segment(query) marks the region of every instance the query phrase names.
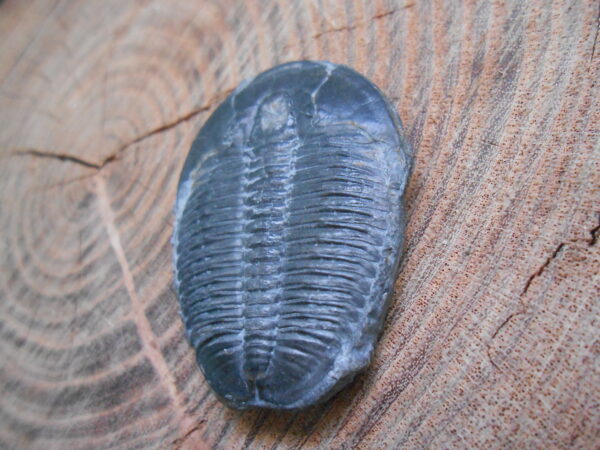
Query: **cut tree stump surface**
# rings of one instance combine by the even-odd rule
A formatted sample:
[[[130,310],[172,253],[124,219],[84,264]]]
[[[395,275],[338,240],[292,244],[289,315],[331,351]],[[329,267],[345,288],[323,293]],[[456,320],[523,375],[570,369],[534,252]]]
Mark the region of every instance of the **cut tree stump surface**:
[[[592,448],[600,443],[600,54],[598,1],[285,1],[2,1],[0,9],[0,448],[313,448],[499,448],[503,447]],[[347,64],[374,81],[397,107],[417,156],[407,192],[408,224],[405,254],[385,328],[371,367],[331,401],[298,413],[238,412],[225,408],[209,390],[185,338],[173,287],[170,237],[178,175],[193,138],[211,112],[241,81],[281,62],[310,58]]]

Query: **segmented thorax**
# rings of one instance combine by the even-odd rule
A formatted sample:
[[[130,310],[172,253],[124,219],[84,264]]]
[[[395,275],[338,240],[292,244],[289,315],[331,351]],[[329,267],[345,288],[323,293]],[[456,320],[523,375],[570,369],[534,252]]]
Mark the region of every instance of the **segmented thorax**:
[[[259,77],[221,107],[219,122],[209,122],[195,143],[183,173],[179,191],[175,249],[178,290],[188,336],[197,353],[198,361],[212,387],[228,402],[236,407],[259,406],[290,408],[304,406],[334,392],[368,362],[380,326],[398,260],[403,226],[401,197],[409,167],[408,155],[388,106],[369,82],[370,91],[344,100],[336,83],[336,66],[298,62],[297,68],[282,66],[266,80]],[[284,79],[290,69],[307,71],[307,81],[302,83]],[[337,76],[360,77],[346,68]],[[373,120],[388,122],[370,125]]]

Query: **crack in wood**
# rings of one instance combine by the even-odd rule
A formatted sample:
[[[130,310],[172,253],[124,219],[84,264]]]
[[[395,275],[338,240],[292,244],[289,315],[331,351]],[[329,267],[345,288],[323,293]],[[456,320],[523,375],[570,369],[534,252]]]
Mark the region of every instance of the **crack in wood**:
[[[401,10],[410,8],[416,5],[414,3],[410,3],[400,8],[392,10],[377,14],[373,16],[369,19],[346,25],[336,28],[331,28],[317,33],[312,36],[313,38],[318,39],[324,35],[344,31],[351,31],[364,26],[371,21],[375,21],[392,15],[397,13]]]
[[[503,374],[505,374],[506,373],[494,359],[491,354],[491,345],[487,344],[487,355],[491,365],[498,371]],[[516,380],[518,380],[518,378],[517,374],[512,371],[509,366],[509,368],[507,369],[511,376]]]
[[[171,444],[173,449],[178,450],[186,448],[192,448],[195,450],[208,450],[209,446],[203,441],[201,437],[193,437],[195,433],[200,432],[202,427],[206,422],[206,420],[200,420],[196,426],[191,429],[181,438],[177,439]]]
[[[592,50],[590,58],[590,62],[592,62],[594,58],[598,36],[600,29],[600,6],[599,4],[599,9],[596,21],[596,31],[593,43]]]
[[[591,236],[588,242],[588,246],[593,246],[597,243],[598,239],[598,235],[600,231],[600,213],[598,213],[598,225],[597,225],[589,231],[589,232]]]
[[[186,442],[191,436],[193,434],[201,429],[202,425],[206,423],[207,420],[201,419],[198,423],[185,433],[182,437],[178,438],[171,442],[171,449],[181,449]],[[194,442],[195,448],[202,449],[207,449],[207,446],[200,442]]]
[[[337,28],[328,29],[313,35],[313,38],[317,39],[324,35],[343,31],[350,31],[355,29],[358,28],[359,24],[353,24],[355,25],[350,25],[344,26]]]
[[[494,340],[501,330],[516,316],[525,314],[525,311],[521,311],[513,313],[512,313],[508,315],[506,319],[505,319],[491,336],[491,340]]]
[[[76,156],[64,153],[56,153],[49,151],[29,148],[27,149],[20,149],[14,150],[10,153],[17,155],[23,155],[41,158],[45,158],[56,159],[56,160],[69,162],[81,165],[85,167],[92,168],[99,170],[101,167],[101,165],[85,160]]]
[[[490,362],[496,369],[503,373],[504,372],[499,366],[493,358],[491,354],[491,345],[502,329],[506,327],[515,317],[522,315],[527,314],[527,309],[523,309],[516,312],[509,314],[501,324],[496,329],[492,334],[490,339],[486,345],[487,349],[487,355]],[[543,273],[554,259],[566,248],[566,244],[564,242],[559,244],[551,254],[538,269],[538,270],[529,277],[521,294],[521,297],[526,294],[534,280],[543,274]],[[598,215],[598,225],[589,230],[590,238],[587,242],[589,247],[595,245],[598,239],[598,233],[600,233],[600,212]],[[516,377],[516,376],[511,370],[511,374]]]
[[[99,163],[86,160],[75,155],[64,153],[59,153],[41,149],[29,148],[11,150],[10,154],[22,156],[28,156],[53,159],[65,162],[69,162],[99,171],[112,162],[118,160],[118,156],[131,146],[153,136],[173,128],[184,122],[189,121],[197,115],[210,109],[212,105],[208,104],[201,107],[197,108],[173,121],[148,131],[128,142],[123,144],[114,152]]]
[[[532,274],[527,281],[521,294],[521,296],[527,293],[534,279],[542,275],[551,262],[567,247],[567,243],[561,242],[555,249],[552,254],[548,257],[535,273]],[[600,233],[600,213],[598,213],[598,224],[593,228],[589,230],[590,238],[584,241],[588,242],[588,246],[593,246],[597,243],[598,237],[597,235]],[[581,239],[577,239],[570,242],[581,242]]]
[[[529,277],[526,283],[522,292],[521,291],[521,296],[525,295],[529,289],[533,281],[537,278],[542,275],[542,274],[553,260],[557,257],[562,250],[566,247],[566,243],[560,243],[553,252],[544,262],[538,269],[538,270]]]
[[[184,122],[188,121],[202,112],[208,111],[211,107],[211,103],[197,108],[178,118],[173,121],[148,131],[119,147],[112,155],[105,159],[101,166],[103,166],[108,163],[117,158],[117,156],[131,146],[153,136],[173,128]]]
[[[506,318],[496,329],[489,340],[486,345],[487,351],[486,350],[487,356],[490,362],[495,369],[504,374],[505,372],[495,360],[492,356],[491,352],[492,348],[492,344],[502,329],[506,327],[514,318],[518,316],[527,314],[527,310],[521,310],[516,312],[509,314]],[[509,367],[508,370],[512,376],[516,379],[518,379],[518,377]],[[506,355],[503,356],[506,358]]]

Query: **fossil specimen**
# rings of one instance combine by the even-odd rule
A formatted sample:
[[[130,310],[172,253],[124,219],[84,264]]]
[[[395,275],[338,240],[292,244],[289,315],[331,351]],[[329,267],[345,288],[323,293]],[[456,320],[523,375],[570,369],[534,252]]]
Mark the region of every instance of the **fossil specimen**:
[[[212,388],[226,404],[236,408],[261,407],[280,409],[302,408],[334,395],[368,364],[383,321],[399,261],[405,224],[402,196],[411,166],[411,157],[397,113],[373,84],[350,68],[325,62],[304,61],[284,64],[267,71],[239,87],[208,119],[192,146],[181,174],[177,197],[175,230],[173,239],[176,283],[188,339],[195,349],[198,363]]]

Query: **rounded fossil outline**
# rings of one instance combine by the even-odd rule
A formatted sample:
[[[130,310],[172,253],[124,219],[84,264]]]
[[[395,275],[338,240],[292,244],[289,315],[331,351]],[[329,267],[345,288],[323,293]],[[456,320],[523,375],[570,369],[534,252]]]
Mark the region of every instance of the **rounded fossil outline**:
[[[326,400],[348,384],[369,363],[383,323],[400,260],[405,224],[403,195],[412,164],[411,150],[403,135],[402,124],[394,108],[374,84],[350,68],[328,62],[297,61],[276,66],[243,83],[216,109],[197,135],[182,170],[178,188],[173,239],[174,277],[188,340],[196,351],[197,361],[210,386],[224,403],[239,410],[254,407],[295,410]]]

